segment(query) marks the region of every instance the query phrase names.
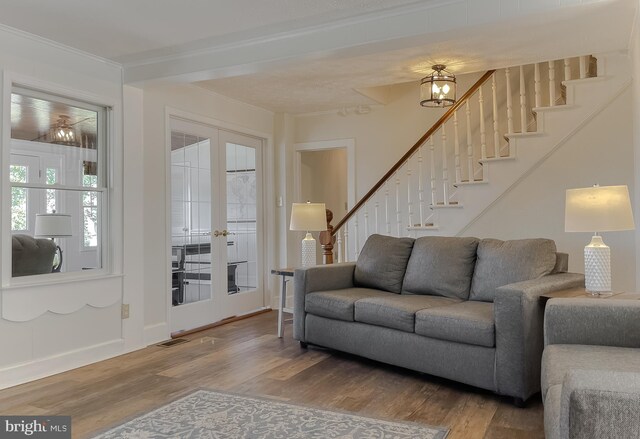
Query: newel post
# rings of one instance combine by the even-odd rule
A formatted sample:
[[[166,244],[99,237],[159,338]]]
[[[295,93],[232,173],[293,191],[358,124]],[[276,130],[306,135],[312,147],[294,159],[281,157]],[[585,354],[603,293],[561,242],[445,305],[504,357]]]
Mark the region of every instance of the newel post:
[[[333,218],[333,214],[331,210],[327,209],[326,210],[327,230],[320,232],[319,239],[321,246],[323,250],[323,264],[333,264],[333,251],[334,245],[336,238],[333,234],[333,226],[330,224]]]

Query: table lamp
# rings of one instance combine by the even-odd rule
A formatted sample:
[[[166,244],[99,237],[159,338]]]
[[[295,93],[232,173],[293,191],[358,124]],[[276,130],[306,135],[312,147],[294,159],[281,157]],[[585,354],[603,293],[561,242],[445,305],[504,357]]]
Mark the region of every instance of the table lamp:
[[[327,229],[326,214],[325,203],[308,203],[293,203],[292,206],[290,224],[290,230],[295,231],[305,231],[306,235],[302,242],[302,267],[307,267],[316,265],[316,242],[310,232],[313,231],[323,231]]]
[[[36,214],[35,228],[34,235],[37,237],[42,237],[51,238],[55,243],[55,238],[68,237],[72,236],[71,215],[57,213],[53,212],[54,213],[42,214]],[[54,257],[54,264],[52,268],[52,272],[60,272],[63,260],[62,255],[62,250],[56,242],[56,256],[58,256],[58,260],[56,263]]]
[[[591,242],[584,248],[585,272],[585,286],[587,291],[595,296],[611,291],[610,249],[598,234],[599,232],[633,230],[635,227],[628,189],[626,185],[600,187],[596,185],[590,188],[568,189],[566,193],[565,218],[565,232],[594,232]]]

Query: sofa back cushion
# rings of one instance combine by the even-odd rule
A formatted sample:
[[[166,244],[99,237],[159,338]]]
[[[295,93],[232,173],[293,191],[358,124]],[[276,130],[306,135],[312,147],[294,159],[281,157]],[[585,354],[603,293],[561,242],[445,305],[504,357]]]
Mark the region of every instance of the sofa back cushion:
[[[556,265],[556,248],[554,240],[544,239],[528,239],[505,241],[494,239],[483,239],[479,243],[477,251],[477,259],[472,281],[470,300],[476,300],[493,302],[497,288],[512,283],[538,278],[553,272]]]
[[[372,288],[400,294],[407,265],[414,242],[414,238],[399,238],[374,234],[367,239],[357,260],[354,275],[354,286],[359,287]]]
[[[434,295],[463,299],[469,299],[472,277],[476,260],[476,252],[479,240],[471,237],[443,237],[429,236],[416,239],[408,264],[403,285],[403,293]]]

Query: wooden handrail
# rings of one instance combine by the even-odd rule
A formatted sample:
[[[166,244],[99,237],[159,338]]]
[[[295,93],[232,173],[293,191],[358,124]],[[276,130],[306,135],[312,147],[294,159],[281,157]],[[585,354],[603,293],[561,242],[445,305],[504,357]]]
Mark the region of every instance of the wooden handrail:
[[[447,110],[444,114],[390,169],[355,205],[339,222],[332,230],[330,234],[335,235],[357,211],[360,207],[368,201],[385,183],[419,148],[430,137],[452,116],[454,112],[470,98],[491,76],[496,70],[489,70],[477,81],[471,87],[459,100]]]

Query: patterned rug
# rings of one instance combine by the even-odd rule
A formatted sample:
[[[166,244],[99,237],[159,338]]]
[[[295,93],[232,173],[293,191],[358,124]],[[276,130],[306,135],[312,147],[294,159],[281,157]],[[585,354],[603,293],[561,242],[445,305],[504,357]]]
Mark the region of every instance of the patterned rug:
[[[346,439],[350,438],[367,439],[444,439],[448,433],[447,429],[422,425],[414,423],[392,422],[337,412],[315,409],[266,399],[200,390],[121,425],[96,437],[96,439],[124,439],[179,438],[240,439],[244,438],[261,439],[305,439],[309,438],[328,439]]]

